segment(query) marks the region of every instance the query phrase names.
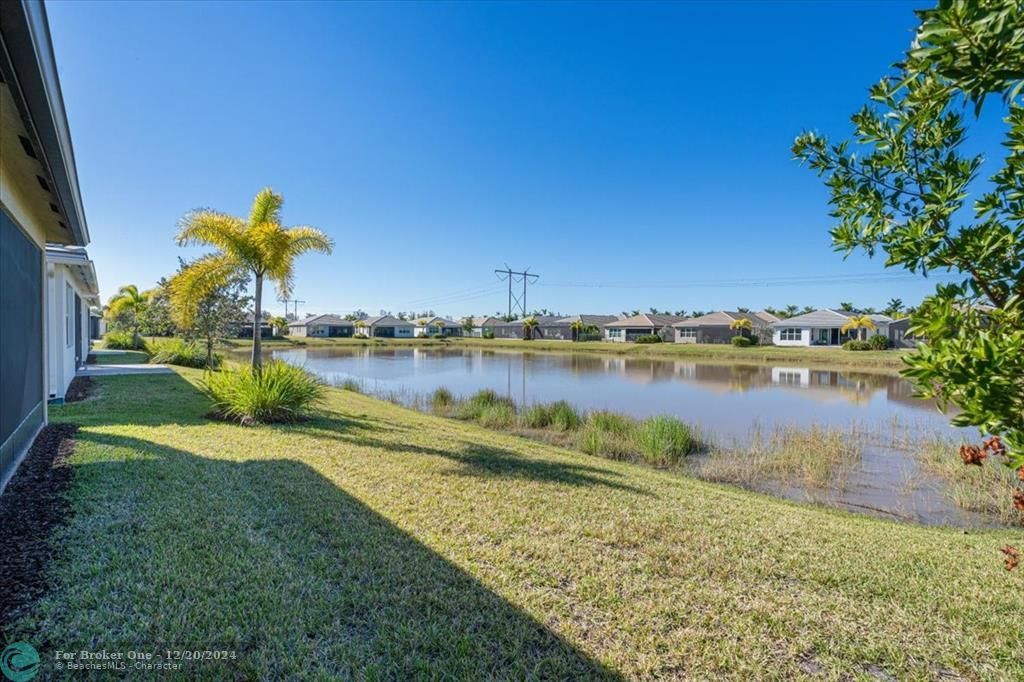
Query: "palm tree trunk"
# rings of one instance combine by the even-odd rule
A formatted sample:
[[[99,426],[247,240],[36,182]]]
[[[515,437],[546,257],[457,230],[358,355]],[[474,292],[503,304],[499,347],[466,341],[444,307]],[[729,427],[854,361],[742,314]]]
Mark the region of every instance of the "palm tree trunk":
[[[261,352],[261,305],[263,278],[262,274],[257,274],[255,280],[254,311],[253,334],[253,342],[251,362],[252,369],[260,370],[262,363]]]

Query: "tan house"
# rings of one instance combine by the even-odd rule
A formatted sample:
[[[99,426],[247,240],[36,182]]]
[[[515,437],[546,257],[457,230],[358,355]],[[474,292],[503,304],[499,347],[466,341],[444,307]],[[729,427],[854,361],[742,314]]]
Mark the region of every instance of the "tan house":
[[[717,311],[698,317],[686,319],[674,325],[676,343],[694,343],[725,344],[731,342],[732,337],[739,335],[752,336],[762,342],[770,342],[772,333],[769,325],[780,318],[764,311],[754,313],[733,311]],[[734,324],[743,319],[749,320],[752,328],[747,331],[732,328]]]
[[[606,341],[619,342],[632,342],[641,336],[660,335],[666,340],[672,340],[674,336],[673,325],[683,320],[681,316],[645,313],[613,321],[603,325],[604,337]]]

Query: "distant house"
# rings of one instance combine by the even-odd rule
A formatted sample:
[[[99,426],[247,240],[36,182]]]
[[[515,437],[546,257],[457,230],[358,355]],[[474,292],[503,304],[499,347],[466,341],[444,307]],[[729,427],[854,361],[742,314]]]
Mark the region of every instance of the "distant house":
[[[562,318],[555,316],[539,316],[530,316],[537,321],[537,326],[533,328],[532,338],[537,339],[556,338],[554,339],[568,338],[569,330],[569,323],[562,322]],[[501,320],[493,326],[492,330],[495,338],[506,339],[525,339],[527,334],[524,324],[524,318],[506,322]]]
[[[524,339],[523,322],[520,318],[516,320],[508,321],[500,320],[491,327],[491,331],[496,339]]]
[[[418,318],[413,321],[413,336],[419,336],[421,335],[430,336],[440,333],[444,337],[463,336],[463,328],[460,323],[441,317],[436,316],[427,318]]]
[[[571,316],[560,318],[549,324],[540,326],[544,339],[576,341],[577,331],[572,327],[576,322],[582,323],[584,329],[593,329],[600,335],[603,325],[616,321],[617,317],[613,315],[579,314]]]
[[[649,314],[645,313],[607,323],[603,325],[605,339],[614,342],[633,342],[638,336],[659,335],[670,340],[675,336],[673,325],[685,319],[679,316],[656,314]]]
[[[751,330],[743,333],[763,341],[770,341],[771,335],[770,324],[780,319],[766,312],[749,313],[733,311],[717,311],[702,316],[686,319],[674,325],[676,343],[726,344],[731,342],[732,337],[740,335],[742,331],[732,328],[733,324],[742,319],[750,320]]]
[[[90,305],[100,305],[98,286],[95,269],[84,248],[49,244],[45,248],[47,282],[46,298],[47,306],[46,324],[48,343],[47,371],[48,377],[48,397],[50,402],[62,402],[65,395],[78,369],[84,366],[90,347]]]
[[[860,313],[839,311],[831,309],[821,309],[802,315],[780,320],[770,325],[773,331],[773,344],[780,346],[840,346],[847,340],[859,338],[861,330],[842,331],[842,327],[848,323],[850,318]],[[889,337],[889,325],[893,322],[892,318],[884,315],[873,314],[869,316],[876,326],[876,330],[867,330],[867,337],[877,334]]]
[[[355,326],[354,322],[329,314],[311,316],[299,321],[295,321],[288,324],[289,336],[300,337],[342,338],[351,337],[355,334]]]
[[[368,318],[362,321],[365,326],[365,332],[368,336],[384,338],[412,338],[414,326],[411,322],[389,315],[382,315]]]
[[[254,314],[252,311],[248,311],[243,318],[230,326],[229,333],[236,338],[253,339],[253,328]],[[260,334],[262,339],[273,338],[273,328],[269,320],[263,319],[260,324]]]
[[[909,332],[910,318],[906,317],[900,319],[894,320],[888,324],[888,335],[891,347],[900,348],[914,348],[923,340]]]
[[[504,323],[500,318],[489,316],[471,317],[471,322],[472,328],[468,335],[474,337],[480,338],[486,335],[492,335],[496,325]]]

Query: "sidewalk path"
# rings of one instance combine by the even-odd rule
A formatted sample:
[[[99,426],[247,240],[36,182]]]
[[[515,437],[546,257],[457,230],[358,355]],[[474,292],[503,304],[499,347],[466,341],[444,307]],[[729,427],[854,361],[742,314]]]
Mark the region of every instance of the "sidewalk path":
[[[92,364],[78,370],[76,376],[97,377],[119,375],[154,374],[167,374],[172,373],[171,369],[164,365],[154,364]]]

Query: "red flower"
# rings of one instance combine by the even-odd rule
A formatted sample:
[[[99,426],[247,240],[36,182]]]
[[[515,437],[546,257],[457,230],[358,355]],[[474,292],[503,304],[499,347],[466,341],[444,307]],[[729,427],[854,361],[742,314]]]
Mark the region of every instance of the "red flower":
[[[989,453],[989,452],[995,455],[1004,456],[1006,455],[1006,447],[1002,442],[1000,437],[996,435],[997,436],[992,436],[986,440],[983,440],[983,451]]]
[[[1024,513],[1024,490],[1016,490],[1013,494],[1013,506],[1020,512]]]

